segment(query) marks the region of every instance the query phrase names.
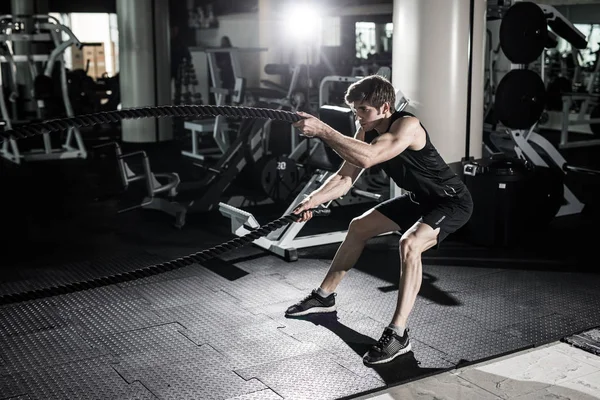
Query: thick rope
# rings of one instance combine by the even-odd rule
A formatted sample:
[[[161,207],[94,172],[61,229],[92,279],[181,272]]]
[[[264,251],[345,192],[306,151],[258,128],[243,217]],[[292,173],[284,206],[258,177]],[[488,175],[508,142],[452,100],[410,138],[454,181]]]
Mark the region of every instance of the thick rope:
[[[303,119],[298,114],[289,111],[260,108],[229,106],[197,105],[176,105],[172,106],[164,106],[133,108],[88,114],[79,116],[55,119],[20,126],[0,133],[1,143],[10,139],[15,140],[37,136],[47,133],[63,131],[70,127],[82,128],[107,123],[112,123],[127,119],[174,117],[208,117],[221,115],[232,118],[249,118],[279,120],[292,123]]]
[[[33,300],[91,289],[109,285],[121,283],[170,271],[212,259],[226,252],[246,246],[255,240],[290,223],[297,221],[300,215],[288,214],[266,224],[242,236],[205,250],[159,264],[144,267],[134,271],[126,272],[104,277],[52,287],[19,293],[0,296],[0,306],[10,304]],[[331,210],[321,208],[312,210],[314,215],[328,215]]]
[[[180,105],[182,106],[165,106],[136,108],[111,111],[66,118],[54,119],[42,122],[25,125],[9,130],[0,133],[2,141],[13,139],[15,140],[32,137],[48,133],[62,131],[70,127],[87,127],[99,124],[115,122],[126,119],[173,117],[201,117],[222,115],[228,117],[253,118],[277,120],[293,123],[303,118],[297,114],[289,111],[258,108],[226,106]],[[97,278],[90,280],[30,291],[0,296],[0,305],[4,305],[75,292],[147,277],[187,266],[214,258],[228,251],[245,246],[255,240],[290,223],[298,220],[299,215],[289,214],[271,222],[245,235],[208,249],[163,263],[149,266],[133,271]],[[326,215],[331,211],[326,209],[316,209],[312,211],[316,215]]]

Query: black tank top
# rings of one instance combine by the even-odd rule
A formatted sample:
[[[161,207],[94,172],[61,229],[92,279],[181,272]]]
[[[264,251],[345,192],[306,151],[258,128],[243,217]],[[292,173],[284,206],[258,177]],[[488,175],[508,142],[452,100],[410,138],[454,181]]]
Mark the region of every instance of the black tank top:
[[[422,126],[426,134],[426,145],[419,151],[407,149],[395,157],[381,164],[381,166],[388,176],[401,188],[412,193],[418,202],[435,203],[446,198],[461,198],[466,191],[466,186],[442,158],[432,143],[426,129]],[[406,116],[414,116],[413,114],[403,111],[391,115],[388,131],[395,120]],[[379,134],[375,129],[365,133],[365,141],[370,144]]]

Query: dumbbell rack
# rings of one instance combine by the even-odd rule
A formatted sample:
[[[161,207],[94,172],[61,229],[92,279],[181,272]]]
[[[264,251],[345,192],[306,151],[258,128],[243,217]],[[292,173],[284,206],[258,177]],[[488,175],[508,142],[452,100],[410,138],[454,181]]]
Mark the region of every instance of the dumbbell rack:
[[[28,64],[33,79],[37,77],[36,63],[46,63],[43,76],[51,78],[54,65],[58,61],[60,65],[61,92],[67,116],[73,118],[74,112],[69,99],[66,72],[64,65],[64,51],[72,45],[81,47],[82,45],[69,28],[59,23],[57,19],[48,15],[32,15],[31,18],[35,20],[35,30],[40,31],[48,31],[48,33],[37,33],[33,34],[21,33],[18,23],[14,22],[11,15],[1,15],[0,20],[0,42],[0,63],[8,63],[10,66],[13,89],[13,93],[9,96],[9,100],[13,105],[13,115],[16,115],[16,103],[18,96],[16,89],[16,73],[18,64]],[[23,161],[41,161],[76,158],[87,158],[87,152],[78,128],[70,127],[60,148],[53,148],[49,133],[42,134],[44,148],[34,149],[22,153],[14,140],[5,141],[0,148],[0,156],[9,161],[19,164]],[[55,47],[50,54],[13,55],[11,43],[16,41],[29,42],[52,42]],[[2,118],[6,123],[4,128],[11,131],[14,123],[20,122],[11,117],[3,95],[0,95],[0,110]],[[36,109],[39,120],[43,118],[42,111],[44,104],[43,100],[38,100]],[[0,94],[3,93],[3,81],[0,73]],[[70,38],[66,41],[62,42],[62,32]],[[53,22],[42,22],[45,20]]]

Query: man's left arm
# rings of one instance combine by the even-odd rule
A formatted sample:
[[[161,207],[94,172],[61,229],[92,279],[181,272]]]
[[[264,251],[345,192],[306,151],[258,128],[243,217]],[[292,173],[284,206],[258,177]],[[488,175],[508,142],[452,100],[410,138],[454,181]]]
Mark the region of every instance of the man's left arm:
[[[367,168],[389,160],[406,150],[414,141],[420,127],[419,121],[413,117],[404,117],[395,121],[391,126],[389,131],[379,136],[370,144],[355,139],[344,135],[332,129],[327,129],[321,134],[316,135],[320,138],[345,160],[361,168]]]

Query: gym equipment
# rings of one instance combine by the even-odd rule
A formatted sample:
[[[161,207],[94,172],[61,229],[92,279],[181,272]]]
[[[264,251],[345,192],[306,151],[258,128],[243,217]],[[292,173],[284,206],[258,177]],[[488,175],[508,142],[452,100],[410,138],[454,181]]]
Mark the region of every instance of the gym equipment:
[[[67,76],[64,64],[64,51],[72,45],[81,48],[82,45],[68,27],[61,25],[57,19],[48,15],[35,15],[31,16],[35,23],[35,33],[22,33],[20,24],[13,21],[13,15],[4,15],[0,24],[0,41],[4,42],[0,62],[9,62],[12,81],[16,82],[16,66],[25,63],[34,80],[34,84],[38,118],[42,120],[46,109],[56,107],[53,98],[54,87],[53,72],[56,63],[59,64],[60,83],[61,95],[66,115],[72,118],[75,114],[69,98]],[[16,142],[12,141],[4,142],[0,150],[0,156],[19,165],[22,160],[29,161],[39,161],[72,158],[87,158],[87,153],[78,128],[69,126],[65,139],[60,148],[54,148],[48,135],[43,133],[43,148],[31,150],[27,152],[21,152]],[[51,42],[55,47],[50,54],[13,55],[10,50],[14,41]],[[16,108],[13,108],[13,116],[9,114],[3,94],[0,98],[0,110],[2,117],[7,123],[7,129],[11,130],[17,122]],[[37,62],[46,62],[43,74],[37,76],[36,67]],[[3,93],[2,79],[0,77],[0,93]],[[62,41],[63,33],[70,38],[66,41]],[[17,90],[14,86],[13,93]]]
[[[587,41],[582,33],[574,27],[574,25],[552,6],[525,1],[514,2],[502,18],[500,29],[500,44],[504,53],[513,64],[529,64],[538,59],[545,47],[553,47],[557,35],[565,39],[576,49],[583,49],[587,47]],[[550,32],[548,27],[552,28]]]
[[[254,175],[258,181],[256,186],[260,187],[267,197],[275,202],[279,202],[288,200],[290,196],[297,188],[300,183],[300,173],[299,168],[295,160],[283,155],[278,156],[267,156],[260,159],[252,169]]]
[[[495,96],[495,107],[498,120],[508,127],[518,129],[527,129],[539,120],[544,110],[545,106],[546,89],[542,80],[539,75],[530,70],[520,69],[513,69],[505,75],[498,85]]]
[[[243,48],[231,47],[229,48],[208,48],[204,50],[206,54],[208,63],[211,84],[210,93],[214,94],[216,106],[236,105],[240,105],[244,102],[246,81],[242,74],[241,64],[239,58],[240,54],[248,52],[260,52],[268,50],[264,48]],[[220,156],[225,153],[230,143],[228,132],[230,128],[226,122],[224,115],[217,115],[215,119],[186,121],[183,128],[191,130],[192,147],[191,151],[182,151],[182,155],[202,161],[207,157]],[[232,68],[234,79],[234,89],[229,89],[222,86],[220,74],[219,64],[217,60],[217,54],[224,54],[228,55]],[[202,149],[198,146],[199,142],[199,136],[212,131],[212,137],[216,146]],[[231,104],[226,104],[229,97]]]
[[[470,162],[464,165],[465,182],[472,196],[475,205],[472,216],[465,227],[471,243],[487,246],[509,246],[519,242],[538,229],[545,226],[554,218],[561,206],[564,194],[562,173],[555,168],[536,166],[525,160],[518,158],[503,157],[487,159],[476,162]]]
[[[175,87],[173,99],[173,104],[177,105],[182,104],[192,104],[196,105],[203,104],[201,93],[197,91],[198,80],[197,79],[193,64],[185,57],[179,65],[174,84]]]
[[[561,135],[559,145],[560,148],[570,148],[596,145],[600,144],[600,95],[594,92],[594,83],[600,74],[600,61],[597,61],[593,71],[591,73],[588,83],[583,92],[573,92],[570,84],[568,90],[560,91],[559,95],[562,102],[561,115]],[[569,127],[579,125],[589,125],[591,133],[595,135],[595,139],[574,141],[569,141]],[[581,102],[579,110],[573,119],[571,110],[574,102]]]
[[[546,45],[548,38],[548,30],[547,21],[543,11],[537,4],[530,2],[518,2],[508,9],[502,19],[500,27],[500,42],[502,50],[509,60],[516,64],[527,64],[536,60],[542,53]]]
[[[64,294],[77,292],[147,277],[170,271],[212,259],[227,252],[247,245],[283,225],[297,221],[300,216],[293,214],[288,214],[255,229],[242,237],[238,237],[208,249],[162,263],[149,266],[132,271],[98,278],[92,280],[72,283],[59,286],[7,295],[0,296],[0,305],[4,305],[39,299]],[[315,216],[324,216],[329,214],[329,210],[318,208],[311,210]]]
[[[568,41],[574,50],[587,48],[587,39],[574,25],[552,6],[525,1],[517,2],[510,7],[502,18],[500,29],[500,46],[507,57],[513,64],[525,65],[540,59],[540,65],[545,66],[545,57],[544,49],[556,47],[558,35]],[[543,93],[544,67],[541,68],[542,78],[530,70],[513,69],[501,80],[496,95],[495,104],[498,119],[508,127],[516,129],[527,129],[539,120],[543,113]],[[595,145],[599,144],[600,140],[589,140],[573,142],[568,140],[568,127],[578,125],[590,125],[590,129],[596,129],[600,121],[597,114],[591,115],[598,103],[599,95],[592,93],[594,78],[590,79],[585,93],[573,93],[570,83],[565,87],[564,78],[548,85],[549,109],[558,109],[562,111],[560,124],[561,130],[560,148],[568,148]],[[583,101],[577,116],[573,120],[571,110],[573,102]],[[599,63],[597,63],[593,76],[598,74]],[[554,121],[546,121],[545,126]],[[546,119],[552,119],[551,115]]]
[[[541,170],[548,169],[561,172],[560,176],[554,175],[554,183],[544,183],[549,188],[562,184],[564,198],[554,216],[560,216],[580,213],[585,206],[564,183],[564,174],[573,170],[555,147],[546,139],[534,131],[538,124],[543,110],[542,106],[546,91],[540,76],[523,65],[513,64],[511,70],[501,81],[498,87],[495,107],[500,121],[506,128],[500,129],[496,132],[512,140],[514,151],[519,159],[525,160]],[[505,15],[510,17],[502,21],[501,33],[500,44],[509,59],[514,63],[530,62],[541,56],[543,66],[544,64],[543,46],[553,41],[546,41],[546,25],[550,26],[554,33],[561,36],[576,48],[585,48],[587,44],[583,35],[574,26],[552,7],[528,2],[516,2]],[[473,166],[465,165],[465,175],[473,174]],[[539,189],[537,193],[544,193],[546,189]],[[538,199],[539,204],[544,204],[543,200]],[[525,49],[523,53],[519,53],[520,48]],[[559,193],[555,189],[552,193]]]
[[[174,217],[175,221],[174,226],[180,230],[184,225],[187,211],[187,206],[183,206],[173,200],[178,194],[177,190],[180,183],[180,179],[177,173],[153,173],[151,167],[149,158],[145,151],[139,151],[123,154],[120,145],[115,142],[111,142],[94,147],[98,149],[105,147],[113,147],[115,152],[114,154],[118,168],[118,172],[121,182],[122,189],[126,191],[130,184],[139,181],[143,181],[146,191],[146,195],[141,203],[119,211],[119,213],[130,211],[138,208],[160,210]],[[125,160],[134,157],[140,157],[142,161],[143,174],[136,175]],[[169,199],[157,196],[166,193]],[[166,183],[160,183],[162,179]]]
[[[181,190],[188,197],[194,193],[199,192],[199,197],[194,199],[188,210],[200,212],[209,211],[215,207],[223,197],[226,190],[245,171],[249,171],[243,176],[249,185],[263,190],[264,195],[271,197],[275,201],[283,200],[295,189],[299,180],[297,169],[293,160],[282,159],[278,162],[276,157],[274,161],[268,156],[262,143],[265,122],[260,120],[243,121],[235,139],[213,166],[208,166],[204,164],[193,163],[207,172],[207,176],[198,183],[184,183]],[[230,197],[228,203],[242,204],[246,199]]]

